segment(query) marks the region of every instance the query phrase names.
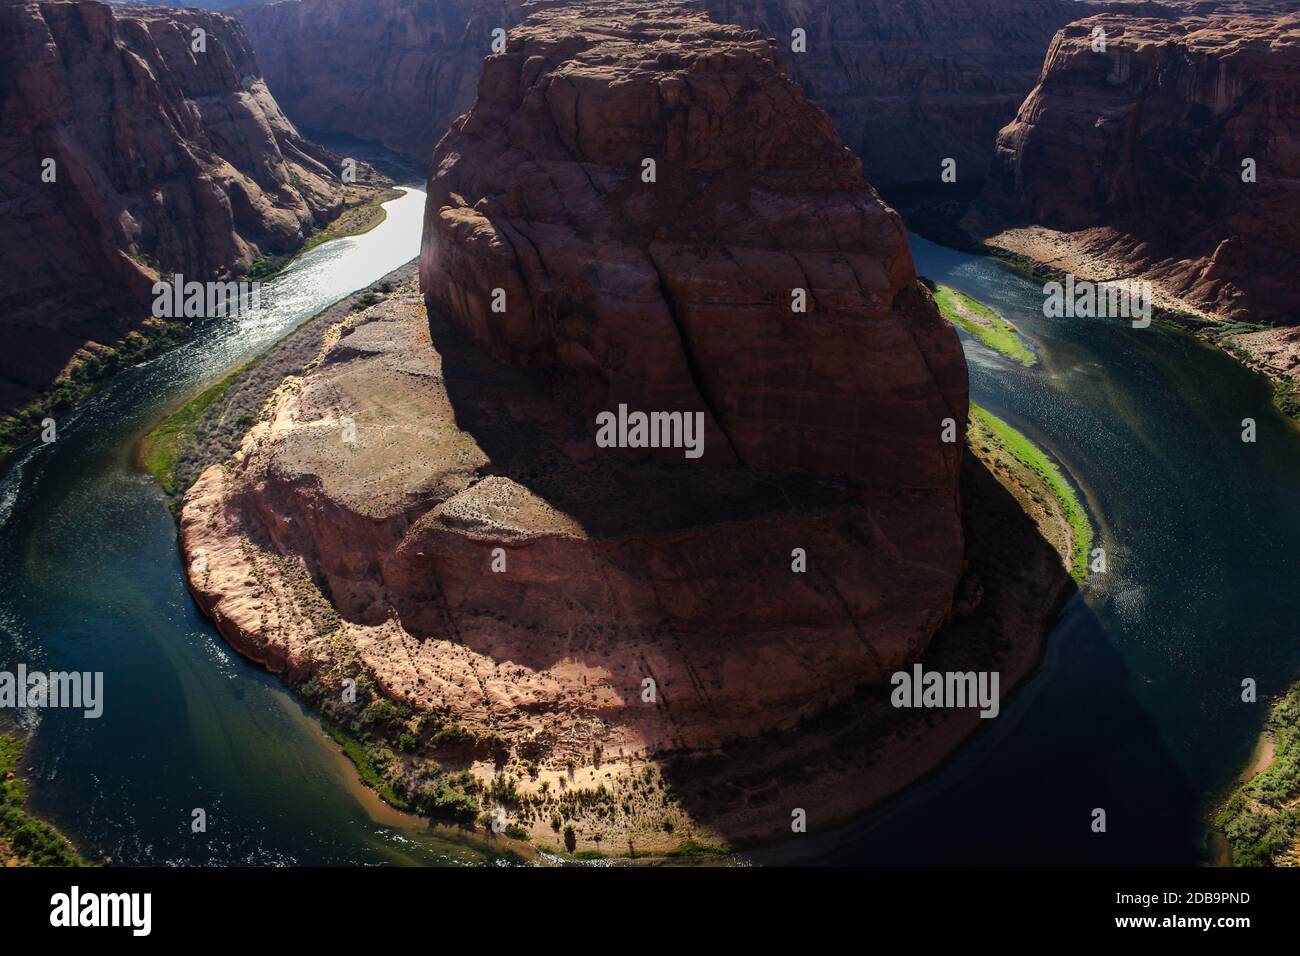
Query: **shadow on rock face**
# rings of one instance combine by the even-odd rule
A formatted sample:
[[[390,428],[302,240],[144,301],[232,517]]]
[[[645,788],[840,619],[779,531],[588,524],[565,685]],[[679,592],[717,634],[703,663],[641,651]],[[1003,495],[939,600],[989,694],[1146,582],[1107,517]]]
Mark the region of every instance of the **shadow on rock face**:
[[[822,834],[937,770],[972,734],[993,728],[998,718],[983,720],[976,710],[900,710],[891,705],[889,686],[857,686],[843,699],[782,730],[757,728],[755,737],[730,739],[708,753],[678,754],[665,762],[664,775],[694,819],[703,821],[734,844],[781,842],[794,837],[792,813],[804,810],[810,835]],[[970,454],[963,467],[963,523],[967,546],[966,570],[958,589],[957,611],[936,635],[919,661],[926,671],[999,673],[1000,692],[1008,697],[1041,662],[1046,630],[1076,589],[1057,553],[1012,495]]]

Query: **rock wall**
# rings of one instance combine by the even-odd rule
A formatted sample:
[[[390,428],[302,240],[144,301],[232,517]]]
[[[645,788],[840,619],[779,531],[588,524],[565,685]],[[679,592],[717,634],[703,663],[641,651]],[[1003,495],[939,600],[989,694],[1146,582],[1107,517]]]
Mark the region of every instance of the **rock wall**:
[[[228,17],[191,10],[114,9],[92,0],[30,0],[0,6],[0,235],[5,254],[0,281],[0,412],[12,411],[46,388],[77,352],[89,343],[112,344],[149,317],[152,282],[175,272],[204,281],[241,274],[260,254],[288,252],[300,245],[312,224],[337,214],[343,194],[325,153],[303,140],[269,94],[241,27]],[[206,53],[192,50],[193,29],[206,30]],[[43,180],[46,159],[54,160],[52,183]]]
[[[1154,18],[1099,16],[1068,25],[1051,43],[1039,82],[1014,120],[1000,132],[986,198],[1017,221],[1056,230],[1061,247],[1077,246],[1080,259],[1092,255],[1114,274],[1147,277],[1170,297],[1211,315],[1269,321],[1300,321],[1294,286],[1300,255],[1300,16],[1215,15]],[[1255,182],[1243,182],[1243,161],[1254,160]],[[1093,51],[1094,30],[1105,31],[1106,51]]]
[[[960,178],[984,176],[997,130],[1011,119],[1037,78],[1045,49],[1056,30],[1094,6],[1071,0],[921,0],[908,4],[873,0],[832,0],[814,5],[797,0],[699,0],[715,21],[755,28],[774,36],[796,81],[829,114],[844,141],[863,159],[865,172],[876,185],[938,181],[941,160],[956,157]],[[489,52],[493,28],[513,26],[523,15],[523,0],[285,0],[232,10],[246,26],[276,97],[295,121],[310,128],[342,132],[377,141],[422,162],[454,119],[473,105],[480,64]],[[791,53],[791,30],[806,30],[807,53]]]
[[[814,4],[799,0],[704,0],[714,19],[760,29],[775,37],[796,81],[829,115],[846,144],[861,157],[866,175],[878,186],[917,182],[938,184],[943,159],[956,159],[958,182],[980,180],[986,173],[996,132],[1011,119],[1038,77],[1044,52],[1056,31],[1095,5],[1068,0],[831,0]],[[806,31],[806,53],[791,53],[793,29]]]

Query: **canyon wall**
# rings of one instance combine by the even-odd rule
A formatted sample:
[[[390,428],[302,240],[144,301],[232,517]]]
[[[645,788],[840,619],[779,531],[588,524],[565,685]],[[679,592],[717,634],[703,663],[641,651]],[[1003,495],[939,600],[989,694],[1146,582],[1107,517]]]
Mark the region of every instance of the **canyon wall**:
[[[343,203],[339,181],[326,164],[329,154],[306,142],[280,111],[261,78],[256,61],[237,21],[197,11],[110,8],[92,0],[31,0],[0,5],[0,238],[6,252],[0,284],[0,333],[7,345],[0,357],[0,412],[11,412],[44,390],[82,348],[111,345],[149,317],[155,277],[176,272],[204,281],[240,275],[259,255],[292,251],[314,223],[335,215]],[[195,28],[206,31],[206,51],[193,50]]]
[[[1036,258],[1089,264],[1093,277],[1138,276],[1152,280],[1170,303],[1220,317],[1270,321],[1300,321],[1293,281],[1300,263],[1300,17],[1293,15],[1183,15],[1176,11],[1164,17],[1099,16],[1068,25],[1051,43],[1039,82],[1014,119],[1000,134],[985,198],[1017,222],[1044,228]],[[1106,49],[1094,50],[1094,31],[1105,31]],[[1244,165],[1253,163],[1253,181],[1243,181]],[[1005,244],[1025,244],[1014,236]]]
[[[422,164],[453,120],[472,106],[484,57],[490,52],[493,29],[509,27],[519,20],[522,0],[281,0],[271,3],[238,7],[230,11],[245,26],[275,97],[296,123],[309,129],[342,133],[379,143]]]
[[[1056,31],[1094,6],[1072,0],[849,0],[808,3],[801,0],[704,0],[714,19],[757,28],[775,37],[796,81],[830,116],[845,143],[861,157],[866,174],[878,186],[917,182],[938,184],[943,159],[956,159],[958,183],[984,177],[997,131],[1011,119],[1038,76],[1044,52]],[[806,30],[806,53],[791,52],[793,29]]]

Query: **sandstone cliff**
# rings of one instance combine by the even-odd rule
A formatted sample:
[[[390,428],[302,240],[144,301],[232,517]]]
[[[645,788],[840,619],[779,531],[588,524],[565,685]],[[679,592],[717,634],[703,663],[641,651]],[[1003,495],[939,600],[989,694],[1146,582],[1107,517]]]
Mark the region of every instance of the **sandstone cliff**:
[[[859,164],[821,112],[784,73],[772,43],[760,33],[711,23],[687,5],[631,6],[579,21],[566,8],[536,13],[486,65],[475,110],[452,128],[432,158],[421,273],[430,311],[445,311],[487,349],[520,367],[562,366],[587,383],[588,412],[626,401],[633,407],[706,412],[715,437],[705,461],[817,471],[902,487],[953,488],[960,450],[933,442],[934,424],[947,416],[964,422],[966,366],[950,330],[918,287],[901,220],[864,181]],[[502,290],[503,311],[492,309],[496,289]],[[803,293],[808,311],[794,311]]]
[[[1043,228],[1009,232],[993,242],[1090,277],[1137,276],[1154,281],[1166,304],[1220,317],[1264,321],[1300,321],[1293,285],[1300,259],[1300,111],[1297,107],[1297,79],[1300,75],[1300,16],[1184,15],[1162,17],[1099,16],[1068,25],[1052,42],[1039,82],[1013,122],[1000,132],[986,198],[1020,223]],[[1106,50],[1094,52],[1092,38],[1095,30],[1105,31]],[[1243,163],[1253,161],[1255,181],[1243,181]]]
[[[786,731],[919,657],[957,607],[964,552],[959,486],[967,402],[965,366],[958,340],[916,278],[900,220],[874,193],[824,114],[803,96],[762,33],[716,24],[686,4],[634,1],[537,9],[485,65],[475,109],[456,123],[432,157],[420,297],[403,288],[335,332],[310,372],[285,384],[230,466],[207,468],[182,505],[181,530],[194,596],[241,652],[335,700],[344,679],[358,677],[409,715],[410,746],[440,763],[412,761],[397,785],[419,806],[445,799],[450,771],[462,766],[486,788],[503,765],[512,773],[510,812],[541,841],[560,839],[539,809],[558,790],[591,825],[659,842],[678,825],[728,810],[644,803],[660,756],[715,751],[727,741]],[[593,414],[617,405],[702,415],[708,427],[702,458],[596,447]],[[940,745],[835,792],[836,813],[861,808],[934,764]],[[789,831],[770,779],[730,836]],[[454,737],[492,740],[493,757],[446,750]],[[794,288],[807,290],[808,312],[791,310]],[[957,443],[942,440],[944,419],[955,420]],[[793,772],[780,785],[809,785]]]
[[[90,0],[31,0],[0,6],[0,230],[5,256],[0,283],[0,333],[7,345],[0,357],[0,412],[11,411],[45,389],[77,352],[89,343],[112,344],[148,318],[155,276],[177,272],[202,281],[243,273],[258,255],[288,252],[302,243],[306,229],[340,210],[343,192],[323,153],[303,140],[271,99],[239,24],[221,15],[179,10],[115,9]],[[206,30],[206,52],[192,50],[194,29]],[[42,180],[50,167],[55,180]]]

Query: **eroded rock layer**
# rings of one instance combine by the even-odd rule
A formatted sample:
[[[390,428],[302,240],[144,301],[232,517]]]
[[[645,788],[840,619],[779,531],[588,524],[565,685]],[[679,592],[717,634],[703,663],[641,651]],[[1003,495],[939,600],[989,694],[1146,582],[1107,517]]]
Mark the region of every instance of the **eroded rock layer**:
[[[878,186],[906,183],[939,183],[943,160],[956,159],[957,183],[975,181],[985,176],[997,131],[1012,118],[1039,75],[1043,54],[1056,30],[1087,12],[1090,5],[1072,0],[850,0],[809,3],[799,0],[704,0],[714,19],[759,28],[776,38],[796,80],[829,115],[847,145],[861,157],[867,176]],[[794,30],[804,31],[805,52],[793,52]]]
[[[999,138],[986,198],[1013,216],[1042,229],[1009,236],[997,243],[1091,278],[1141,277],[1153,280],[1166,303],[1226,318],[1283,321],[1300,319],[1294,287],[1300,254],[1300,17],[1293,15],[1169,16],[1162,18],[1100,16],[1079,21],[1060,31],[1050,47],[1039,83]],[[1104,31],[1105,50],[1097,49],[1098,31]]]
[[[812,4],[795,0],[699,0],[714,20],[761,30],[774,37],[797,82],[828,113],[847,145],[862,158],[867,176],[875,185],[938,181],[943,158],[957,159],[960,182],[984,176],[997,131],[1012,118],[1037,78],[1045,50],[1056,30],[1100,5],[1072,0],[920,0],[904,4],[875,0],[833,0]],[[377,141],[422,162],[454,119],[473,105],[480,65],[490,51],[493,29],[515,26],[529,7],[556,4],[503,0],[280,0],[233,10],[249,31],[275,95],[293,120],[309,128],[343,132]],[[805,52],[792,52],[795,29],[804,31]]]
[[[191,568],[192,588],[236,648],[296,681],[318,674],[331,683],[358,665],[390,696],[423,711],[445,712],[518,740],[543,731],[557,742],[557,755],[581,757],[593,716],[605,722],[600,739],[633,752],[703,746],[793,720],[916,658],[951,610],[962,553],[952,494],[844,494],[814,485],[770,486],[745,474],[597,458],[590,448],[560,450],[569,421],[538,394],[539,382],[484,355],[443,322],[434,325],[432,346],[421,301],[401,295],[361,316],[304,380],[284,389],[230,471],[211,467],[185,498],[181,521],[186,552],[204,556],[200,574]],[[318,617],[293,588],[312,590],[314,580],[337,614]],[[791,571],[796,546],[812,557],[807,574]],[[644,678],[658,682],[657,707],[641,700]]]
[[[227,17],[193,10],[114,9],[92,0],[31,0],[0,5],[0,235],[5,254],[0,284],[0,411],[10,411],[45,388],[86,343],[112,344],[149,316],[152,283],[161,272],[206,281],[243,273],[258,255],[292,251],[313,223],[336,214],[342,203],[340,184],[317,148],[304,141],[270,96],[240,25]]]

